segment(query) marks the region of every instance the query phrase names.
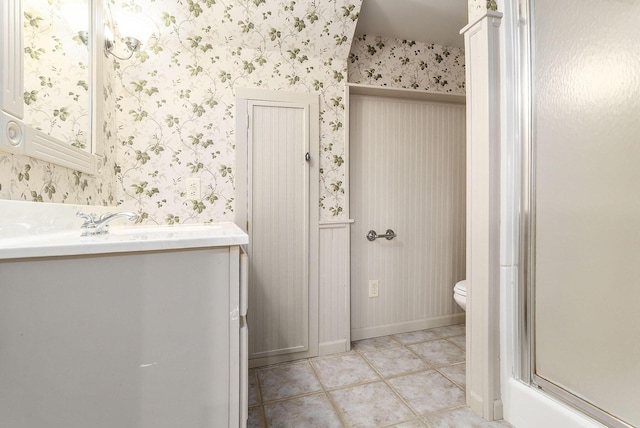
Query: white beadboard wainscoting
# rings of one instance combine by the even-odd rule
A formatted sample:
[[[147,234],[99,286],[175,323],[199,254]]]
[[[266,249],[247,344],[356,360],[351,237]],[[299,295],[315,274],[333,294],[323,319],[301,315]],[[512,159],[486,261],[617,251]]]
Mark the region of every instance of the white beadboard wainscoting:
[[[349,237],[351,221],[346,220],[337,222],[321,222],[319,226],[319,339],[319,356],[348,351],[350,347],[350,292]]]
[[[357,95],[352,92],[349,101],[349,151],[350,217],[355,220],[351,228],[351,338],[355,340],[463,322],[465,315],[453,300],[453,288],[456,282],[465,278],[466,166],[465,106],[459,97],[451,98],[451,102],[444,102],[441,93],[436,101],[411,100],[389,97]],[[392,240],[378,239],[370,243],[365,237],[369,229],[381,234],[392,228],[398,236]],[[379,297],[369,297],[369,280],[379,280]]]

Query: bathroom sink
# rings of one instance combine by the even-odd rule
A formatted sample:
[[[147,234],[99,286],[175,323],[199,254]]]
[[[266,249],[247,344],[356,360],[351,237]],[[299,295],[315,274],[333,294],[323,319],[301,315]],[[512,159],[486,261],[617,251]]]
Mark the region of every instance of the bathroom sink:
[[[113,210],[113,207],[75,205],[71,204],[37,203],[24,201],[0,200],[0,261],[10,259],[40,257],[50,257],[144,251],[162,251],[180,249],[241,245],[248,244],[248,235],[232,222],[208,223],[196,223],[176,225],[158,225],[110,224],[109,233],[89,236],[82,236],[81,219],[77,217],[77,211],[85,211],[99,217]]]
[[[47,257],[125,252],[167,250],[248,244],[248,236],[232,222],[224,222],[215,224],[160,225],[112,225],[109,229],[109,233],[91,236],[82,236],[78,227],[71,230],[57,230],[36,234],[26,232],[15,237],[16,233],[0,234],[0,260],[30,257]],[[20,226],[15,228],[24,231],[24,227]]]

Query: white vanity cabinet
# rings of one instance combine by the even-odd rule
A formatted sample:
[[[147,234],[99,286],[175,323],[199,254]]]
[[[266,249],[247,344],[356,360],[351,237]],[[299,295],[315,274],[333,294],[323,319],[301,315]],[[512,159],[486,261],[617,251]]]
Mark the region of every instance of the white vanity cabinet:
[[[0,257],[0,426],[17,428],[28,427],[156,428],[167,427],[237,427],[246,425],[247,354],[242,341],[246,342],[246,330],[241,332],[242,316],[246,315],[246,304],[241,308],[241,261],[246,262],[239,245],[203,246],[176,245],[183,248],[161,248],[112,252],[105,246],[90,250],[94,254],[73,254],[41,257]],[[173,247],[164,242],[154,247]]]

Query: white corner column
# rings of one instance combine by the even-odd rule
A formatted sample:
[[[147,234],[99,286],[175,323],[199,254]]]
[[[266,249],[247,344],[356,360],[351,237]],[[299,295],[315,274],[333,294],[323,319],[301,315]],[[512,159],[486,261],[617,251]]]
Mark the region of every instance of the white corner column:
[[[500,239],[500,97],[499,28],[503,14],[489,10],[485,15],[461,30],[464,35],[466,59],[467,133],[467,232],[466,273],[468,282],[466,320],[467,344],[466,375],[467,404],[478,414],[488,420],[502,419],[502,404],[500,390],[499,339]]]

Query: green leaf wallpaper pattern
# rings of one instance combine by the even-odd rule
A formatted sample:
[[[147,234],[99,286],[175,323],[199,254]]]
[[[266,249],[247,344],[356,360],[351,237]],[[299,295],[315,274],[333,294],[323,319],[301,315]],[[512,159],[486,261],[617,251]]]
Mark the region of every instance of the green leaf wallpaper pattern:
[[[24,120],[35,128],[81,149],[87,149],[90,117],[89,113],[88,72],[88,49],[69,28],[65,20],[61,2],[47,2],[35,0],[26,0],[22,2],[23,8],[24,60],[24,100],[25,104]]]
[[[105,61],[105,87],[100,91],[105,103],[103,123],[105,169],[101,175],[93,177],[19,155],[0,153],[0,198],[90,204],[116,205],[139,212],[144,221],[162,223],[231,220],[235,209],[235,89],[242,87],[319,93],[321,101],[320,192],[319,208],[322,220],[345,218],[345,187],[344,82],[367,79],[373,84],[405,84],[407,77],[395,81],[392,75],[418,76],[424,66],[437,68],[446,62],[448,70],[434,76],[429,82],[440,90],[463,93],[459,77],[465,73],[454,69],[454,59],[463,67],[463,59],[451,50],[445,55],[442,47],[434,45],[429,58],[414,58],[405,49],[414,48],[395,40],[383,40],[384,48],[358,39],[349,54],[362,0],[197,0],[181,1],[137,0],[125,3],[108,0],[115,17],[124,8],[143,13],[153,24],[153,35],[131,61]],[[186,200],[183,179],[191,176],[201,177],[202,198],[196,201]],[[388,57],[392,49],[398,57],[397,73],[387,68],[372,70],[380,55]],[[367,58],[360,51],[369,45],[376,51]],[[427,85],[416,81],[419,90]],[[361,58],[352,63],[353,53]],[[422,51],[428,44],[418,44]],[[435,53],[443,57],[439,63]]]
[[[104,87],[96,91],[96,96],[103,96],[104,113],[99,130],[102,134],[104,143],[100,153],[104,166],[101,174],[93,176],[25,156],[0,152],[0,199],[18,199],[39,202],[67,203],[93,205],[116,205],[116,179],[114,171],[116,163],[116,136],[118,124],[116,118],[113,63],[105,60]],[[86,47],[69,33],[66,38],[59,34],[53,35],[45,24],[45,18],[57,14],[61,1],[40,1],[34,12],[26,11],[29,15],[28,26],[35,18],[41,27],[38,31],[30,35],[29,30],[25,29],[25,61],[29,62],[30,52],[38,52],[40,59],[30,66],[39,68],[25,76],[25,88],[32,84],[37,88],[26,90],[30,94],[36,91],[38,97],[48,103],[56,95],[63,94],[64,106],[57,103],[48,105],[42,104],[33,107],[47,112],[50,128],[52,119],[57,130],[65,130],[57,137],[64,139],[66,134],[77,138],[72,143],[81,146],[87,144],[87,134],[74,128],[81,120],[88,120],[87,110],[79,107],[88,105],[87,74],[77,75],[67,69],[71,62],[78,59],[78,52],[86,52]],[[66,54],[60,59],[52,61],[48,56],[49,48]],[[25,98],[27,116],[33,103],[33,95]]]
[[[445,92],[457,94],[465,94],[465,58],[463,49],[422,42],[385,38],[376,36],[358,35],[354,38],[348,62],[349,82],[354,83],[401,88]]]
[[[323,219],[344,216],[345,137],[344,130],[345,105],[343,100],[349,50],[360,7],[360,0],[276,1],[213,1],[163,2],[147,0],[134,2],[154,24],[154,36],[131,61],[120,62],[115,70],[118,97],[119,147],[117,168],[118,202],[123,208],[143,213],[151,223],[233,220],[235,213],[235,90],[242,87],[256,87],[264,89],[319,93],[321,101],[321,173],[319,210]],[[200,177],[202,193],[200,200],[186,200],[184,180],[188,177]],[[112,11],[116,17],[119,12],[117,3]]]

